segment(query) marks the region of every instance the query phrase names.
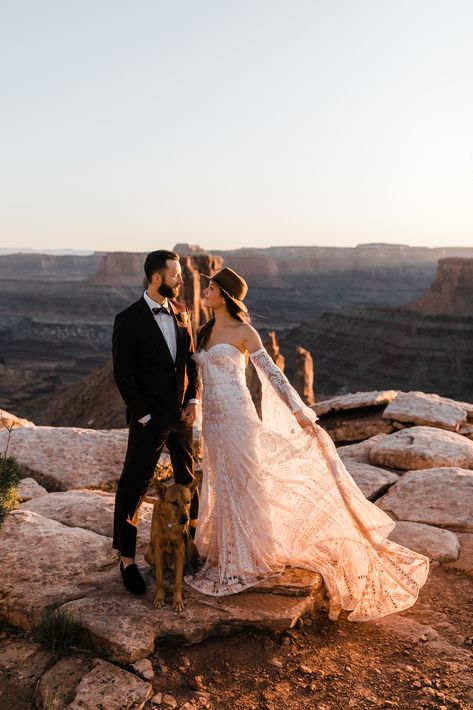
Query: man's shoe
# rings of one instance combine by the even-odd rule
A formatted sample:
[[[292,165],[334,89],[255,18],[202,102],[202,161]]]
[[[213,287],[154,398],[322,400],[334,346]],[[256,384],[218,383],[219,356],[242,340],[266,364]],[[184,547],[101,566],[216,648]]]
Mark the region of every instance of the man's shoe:
[[[136,564],[130,564],[125,569],[121,561],[120,564],[120,570],[124,586],[130,592],[139,595],[146,593],[146,586],[142,577]]]

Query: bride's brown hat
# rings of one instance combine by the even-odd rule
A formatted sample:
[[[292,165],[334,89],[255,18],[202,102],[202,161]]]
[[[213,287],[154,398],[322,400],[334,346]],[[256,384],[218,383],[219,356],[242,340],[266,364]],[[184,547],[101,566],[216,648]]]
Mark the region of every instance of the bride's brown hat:
[[[245,280],[231,268],[225,267],[211,276],[201,273],[201,275],[210,281],[214,282],[222,291],[229,298],[240,308],[246,313],[248,309],[243,302],[248,290],[248,286]]]

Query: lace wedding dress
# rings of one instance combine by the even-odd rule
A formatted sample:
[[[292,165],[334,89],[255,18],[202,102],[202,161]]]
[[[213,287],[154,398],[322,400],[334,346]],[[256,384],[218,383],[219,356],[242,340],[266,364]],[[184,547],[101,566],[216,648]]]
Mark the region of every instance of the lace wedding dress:
[[[262,383],[262,421],[258,416],[245,381],[245,356],[234,346],[222,343],[195,354],[202,379],[202,425],[204,445],[204,473],[196,541],[204,565],[195,576],[185,578],[189,585],[208,595],[220,596],[242,591],[282,572],[287,565],[319,572],[323,577],[330,601],[329,616],[335,620],[342,609],[351,611],[348,618],[353,621],[366,621],[408,608],[414,603],[428,573],[429,559],[386,539],[395,524],[385,513],[366,499],[344,466],[329,435],[318,425],[316,438],[300,428],[292,412],[302,408],[315,419],[315,413],[307,408],[265,350],[261,349],[250,356]]]

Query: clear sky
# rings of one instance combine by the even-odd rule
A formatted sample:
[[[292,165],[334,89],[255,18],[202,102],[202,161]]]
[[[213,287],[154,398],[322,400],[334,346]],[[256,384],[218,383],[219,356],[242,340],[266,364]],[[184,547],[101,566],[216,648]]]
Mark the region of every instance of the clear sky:
[[[185,241],[211,248],[297,244],[348,246],[372,240],[430,246],[473,246],[473,0],[63,0],[0,0],[0,62],[1,84],[0,137],[0,245],[5,247],[58,248],[144,251]]]

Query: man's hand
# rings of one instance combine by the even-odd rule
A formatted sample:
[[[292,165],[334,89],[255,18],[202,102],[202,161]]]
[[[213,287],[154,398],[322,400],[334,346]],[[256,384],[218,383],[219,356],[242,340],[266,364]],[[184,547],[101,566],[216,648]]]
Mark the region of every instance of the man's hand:
[[[293,413],[299,425],[309,433],[309,434],[314,435],[316,434],[316,426],[314,421],[301,410],[299,410]]]
[[[147,426],[147,425],[151,420],[151,414],[148,414],[138,420],[140,424],[143,428]]]
[[[188,404],[183,408],[182,413],[182,417],[181,417],[185,424],[189,427],[193,425],[196,418],[197,410],[197,404]]]

